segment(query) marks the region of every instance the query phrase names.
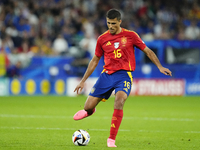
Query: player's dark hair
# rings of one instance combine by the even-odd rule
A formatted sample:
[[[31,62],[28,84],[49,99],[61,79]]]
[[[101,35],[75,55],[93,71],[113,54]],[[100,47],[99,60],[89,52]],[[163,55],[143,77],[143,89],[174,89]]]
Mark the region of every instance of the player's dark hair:
[[[121,19],[121,12],[120,14],[119,10],[115,9],[111,9],[106,13],[106,17],[110,19],[115,19],[116,17],[119,22]]]

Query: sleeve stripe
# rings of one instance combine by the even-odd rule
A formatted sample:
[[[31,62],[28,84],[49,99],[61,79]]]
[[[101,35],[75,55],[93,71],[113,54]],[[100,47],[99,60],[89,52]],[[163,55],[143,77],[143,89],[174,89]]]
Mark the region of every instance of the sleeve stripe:
[[[141,37],[134,31],[133,31],[125,29],[125,31],[134,33],[135,34],[139,37]]]

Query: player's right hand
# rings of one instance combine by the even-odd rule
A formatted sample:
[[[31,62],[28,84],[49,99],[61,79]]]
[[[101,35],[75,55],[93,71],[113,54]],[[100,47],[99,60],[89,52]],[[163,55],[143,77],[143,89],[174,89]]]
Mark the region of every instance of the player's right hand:
[[[81,93],[84,86],[84,83],[82,82],[80,82],[76,87],[74,91],[75,92],[77,92],[77,94]]]

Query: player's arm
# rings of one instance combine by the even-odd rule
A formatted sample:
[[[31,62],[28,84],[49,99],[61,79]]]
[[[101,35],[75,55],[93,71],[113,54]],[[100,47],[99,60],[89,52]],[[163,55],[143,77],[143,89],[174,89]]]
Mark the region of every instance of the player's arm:
[[[80,93],[81,92],[84,86],[84,84],[87,79],[93,72],[98,64],[101,57],[96,57],[98,56],[94,55],[88,66],[86,71],[82,79],[78,85],[76,87],[74,91],[75,93],[76,91],[78,95],[79,91],[80,89]]]
[[[145,47],[143,51],[153,63],[157,66],[161,73],[163,73],[163,74],[172,76],[172,72],[167,68],[163,67],[160,62],[156,55],[152,50],[147,47]]]

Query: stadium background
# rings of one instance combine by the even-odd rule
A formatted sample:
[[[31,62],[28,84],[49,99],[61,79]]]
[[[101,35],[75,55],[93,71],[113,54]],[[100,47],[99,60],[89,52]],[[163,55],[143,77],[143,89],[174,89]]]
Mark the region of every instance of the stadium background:
[[[106,11],[113,7],[121,10],[123,17],[122,27],[136,31],[150,48],[156,53],[162,64],[173,72],[173,77],[164,76],[159,71],[141,51],[136,49],[135,51],[137,67],[134,73],[134,82],[131,95],[175,95],[179,96],[186,95],[200,95],[200,5],[198,1],[194,0],[178,0],[174,1],[154,0],[108,0],[28,0],[30,1],[22,0],[18,1],[12,0],[2,0],[0,3],[0,32],[1,36],[0,43],[0,96],[11,95],[65,95],[74,96],[73,91],[74,87],[79,81],[84,72],[89,61],[94,53],[95,46],[97,37],[107,30],[106,26],[105,15]],[[84,94],[87,94],[102,70],[103,60],[101,60],[97,68],[87,82]]]

